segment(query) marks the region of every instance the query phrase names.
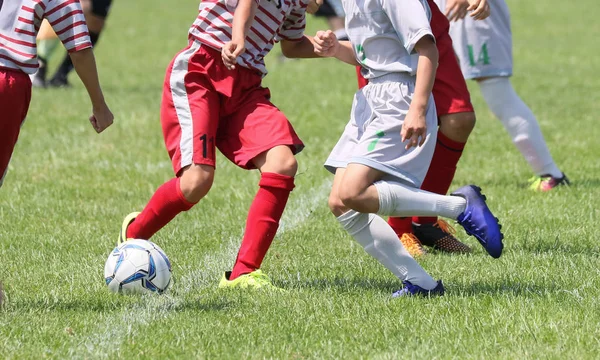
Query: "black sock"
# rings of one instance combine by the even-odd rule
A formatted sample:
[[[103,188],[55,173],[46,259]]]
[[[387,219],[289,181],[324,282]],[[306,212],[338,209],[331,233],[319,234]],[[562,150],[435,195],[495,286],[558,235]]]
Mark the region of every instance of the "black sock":
[[[69,54],[67,54],[64,59],[57,71],[54,77],[59,77],[66,78],[71,70],[73,69],[73,64],[71,58]],[[93,46],[97,43],[100,35],[100,33],[90,32],[89,33],[91,42]]]

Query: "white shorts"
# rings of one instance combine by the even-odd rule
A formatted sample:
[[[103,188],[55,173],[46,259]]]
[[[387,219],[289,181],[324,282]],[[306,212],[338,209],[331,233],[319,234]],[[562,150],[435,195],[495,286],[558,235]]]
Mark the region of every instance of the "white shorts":
[[[456,22],[451,22],[450,34],[454,44],[454,49],[458,56],[463,74],[466,79],[471,79],[484,77],[511,76],[513,71],[512,44],[512,37],[510,25],[510,15],[508,7],[504,0],[489,1],[491,8],[491,15],[483,20],[475,20],[467,15],[464,19]]]
[[[393,73],[369,80],[369,84],[356,93],[353,101],[351,118],[338,142],[333,149],[325,164],[327,170],[334,173],[337,168],[346,168],[349,163],[355,163],[362,164],[387,174],[396,179],[419,188],[427,172],[434,152],[437,135],[437,119],[435,105],[432,96],[430,97],[426,116],[427,133],[425,142],[423,146],[406,150],[405,143],[401,142],[401,129],[414,93],[414,77],[401,73]]]

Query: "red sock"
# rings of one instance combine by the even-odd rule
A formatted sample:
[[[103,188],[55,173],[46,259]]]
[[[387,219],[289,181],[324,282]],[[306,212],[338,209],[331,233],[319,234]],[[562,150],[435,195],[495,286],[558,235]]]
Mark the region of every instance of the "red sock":
[[[263,173],[259,183],[259,189],[249,210],[244,236],[241,245],[236,261],[229,279],[232,280],[241,275],[249,273],[259,269],[264,258],[278,229],[280,219],[282,215],[290,193],[294,187],[294,177],[273,173]]]
[[[412,218],[408,217],[388,217],[388,224],[392,227],[396,234],[400,237],[405,233],[413,233],[412,224]]]
[[[451,140],[442,133],[438,132],[436,145],[431,163],[428,171],[420,189],[439,194],[446,195],[456,172],[457,164],[462,154],[465,144]],[[437,217],[413,217],[412,221],[419,224],[432,224],[437,221]]]
[[[173,219],[180,212],[188,210],[195,205],[187,200],[181,191],[179,178],[173,178],[158,188],[144,209],[129,226],[127,230],[127,238],[142,239],[148,240],[158,231]]]

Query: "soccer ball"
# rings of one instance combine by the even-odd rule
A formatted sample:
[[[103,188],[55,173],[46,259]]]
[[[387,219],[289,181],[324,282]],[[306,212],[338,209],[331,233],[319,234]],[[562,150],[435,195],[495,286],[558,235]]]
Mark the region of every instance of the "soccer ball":
[[[134,239],[136,240],[129,240],[121,244],[112,251],[106,262],[104,271],[106,284],[110,291],[117,293],[133,294],[138,293],[163,293],[169,286],[171,279],[171,265],[169,260],[164,251],[157,245],[150,241],[146,240]]]

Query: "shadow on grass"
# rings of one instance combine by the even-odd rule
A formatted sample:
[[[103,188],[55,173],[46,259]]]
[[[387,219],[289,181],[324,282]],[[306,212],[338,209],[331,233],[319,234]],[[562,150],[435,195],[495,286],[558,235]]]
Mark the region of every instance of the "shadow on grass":
[[[287,282],[284,286],[290,289],[296,288],[299,289],[328,290],[333,290],[345,292],[351,292],[357,290],[371,290],[375,289],[387,292],[392,292],[397,290],[403,286],[399,280],[389,279],[368,279],[370,278],[358,279],[354,278],[352,279],[336,277],[332,279],[314,279],[297,282]]]
[[[466,296],[466,297],[482,295],[491,295],[495,296],[502,295],[510,295],[516,297],[525,297],[527,298],[540,297],[550,292],[557,292],[558,288],[554,285],[547,285],[541,286],[533,284],[526,284],[516,281],[501,281],[491,283],[477,282],[450,287],[448,294],[456,296]]]
[[[596,246],[589,246],[584,243],[580,243],[576,241],[569,241],[561,240],[557,237],[555,241],[551,242],[527,242],[517,247],[512,247],[512,251],[518,252],[521,251],[536,255],[549,254],[582,255],[597,256],[600,252],[600,247]]]
[[[466,297],[484,295],[509,295],[517,297],[538,297],[548,293],[558,291],[557,287],[553,285],[543,286],[532,284],[526,284],[515,281],[496,281],[487,283],[485,282],[461,283],[445,283],[448,296],[462,296]],[[391,294],[402,286],[399,281],[383,279],[353,279],[335,278],[333,279],[316,279],[302,282],[292,286],[301,289],[310,289],[322,291],[332,290],[342,292],[352,292],[358,290],[375,290]]]

